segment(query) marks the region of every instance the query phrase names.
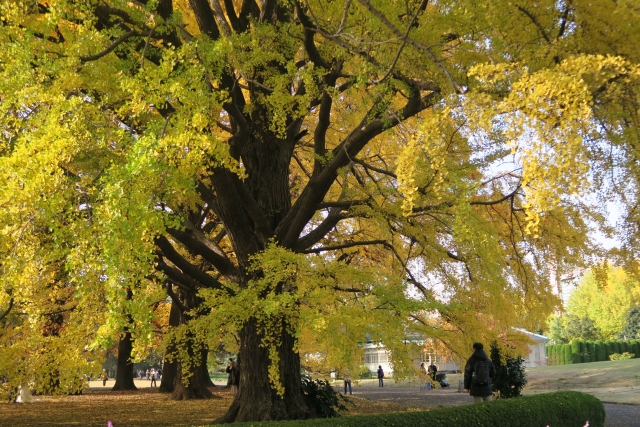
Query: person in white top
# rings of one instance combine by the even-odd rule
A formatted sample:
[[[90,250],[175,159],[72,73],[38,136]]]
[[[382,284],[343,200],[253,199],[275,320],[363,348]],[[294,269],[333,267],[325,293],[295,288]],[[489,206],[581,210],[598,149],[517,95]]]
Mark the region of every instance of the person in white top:
[[[156,378],[157,374],[155,369],[152,369],[150,373],[150,383],[151,387],[157,386],[156,382]]]

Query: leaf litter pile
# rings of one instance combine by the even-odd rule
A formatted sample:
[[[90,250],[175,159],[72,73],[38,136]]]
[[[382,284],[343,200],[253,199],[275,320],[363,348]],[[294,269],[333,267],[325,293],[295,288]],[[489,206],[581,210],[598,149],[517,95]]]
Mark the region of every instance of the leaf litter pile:
[[[208,400],[173,401],[168,399],[168,395],[160,393],[155,389],[146,388],[135,391],[115,392],[104,390],[89,390],[78,396],[35,396],[33,403],[21,404],[0,403],[0,427],[73,426],[95,426],[106,427],[109,420],[116,427],[151,426],[199,426],[211,423],[225,412],[231,403],[232,397],[228,389],[220,388],[212,389],[215,398]],[[347,416],[398,412],[418,409],[405,404],[390,402],[376,402],[356,397],[351,397],[347,406],[349,410],[342,415]]]

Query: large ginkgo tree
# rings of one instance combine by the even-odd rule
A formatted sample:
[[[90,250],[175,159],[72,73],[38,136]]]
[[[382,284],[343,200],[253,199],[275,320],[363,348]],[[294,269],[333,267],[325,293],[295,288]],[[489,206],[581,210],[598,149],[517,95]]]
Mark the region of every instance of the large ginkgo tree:
[[[429,337],[463,355],[472,341],[513,340],[512,325],[537,330],[558,303],[552,284],[565,264],[581,263],[589,252],[588,230],[603,224],[606,201],[616,199],[628,207],[626,241],[634,249],[638,154],[639,12],[635,1],[529,0],[494,2],[467,0],[4,0],[0,9],[0,316],[0,359],[7,376],[28,378],[26,366],[39,366],[65,378],[69,391],[92,353],[115,337],[134,341],[133,358],[152,340],[153,305],[168,295],[183,318],[165,339],[181,367],[182,397],[201,396],[201,350],[219,343],[236,348],[240,363],[240,388],[222,422],[314,417],[301,392],[301,361],[334,369],[356,369],[361,362],[359,344],[367,339],[385,342],[398,375],[411,357],[407,336]],[[69,355],[54,365],[34,362],[51,342]],[[55,336],[46,326],[56,323]]]

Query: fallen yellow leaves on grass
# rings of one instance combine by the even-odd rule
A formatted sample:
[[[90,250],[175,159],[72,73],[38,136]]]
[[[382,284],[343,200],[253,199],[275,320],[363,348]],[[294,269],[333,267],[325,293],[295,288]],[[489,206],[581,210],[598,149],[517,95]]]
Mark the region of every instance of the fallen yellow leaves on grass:
[[[228,390],[218,388],[213,390],[215,398],[207,400],[173,401],[168,399],[168,395],[159,393],[156,389],[141,389],[135,392],[87,391],[81,396],[35,396],[34,402],[26,404],[0,404],[0,427],[84,426],[93,427],[106,427],[108,421],[112,421],[113,427],[158,426],[194,426],[210,424],[226,411],[232,400]],[[352,397],[347,405],[349,411],[344,413],[345,416],[376,414],[416,410],[410,406],[398,403],[376,402],[356,397]]]

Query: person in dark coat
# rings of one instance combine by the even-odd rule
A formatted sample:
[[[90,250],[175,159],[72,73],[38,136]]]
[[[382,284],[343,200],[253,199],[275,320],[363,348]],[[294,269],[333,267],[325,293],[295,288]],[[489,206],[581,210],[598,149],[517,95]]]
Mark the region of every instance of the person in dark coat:
[[[232,358],[229,359],[229,364],[226,369],[226,373],[228,373],[228,378],[227,387],[231,387],[232,383],[232,379],[231,368],[233,363],[234,365],[234,359]]]
[[[227,367],[226,371],[229,375],[229,381],[231,388],[231,394],[235,396],[237,394],[239,385],[240,377],[240,371],[238,367],[236,362],[230,359],[230,363],[229,367]]]
[[[436,366],[432,361],[429,367],[429,374],[435,382],[436,378],[437,370],[438,370]]]
[[[383,384],[384,372],[380,364],[379,367],[377,371],[377,375],[379,382],[379,387],[383,387]]]
[[[465,391],[469,393],[474,399],[474,403],[491,400],[492,392],[493,394],[491,380],[495,376],[496,372],[494,365],[488,357],[481,343],[473,343],[474,352],[465,365],[464,378],[464,385]],[[476,364],[482,362],[486,371],[486,381],[479,382],[476,378],[476,369],[480,369],[481,365]]]

